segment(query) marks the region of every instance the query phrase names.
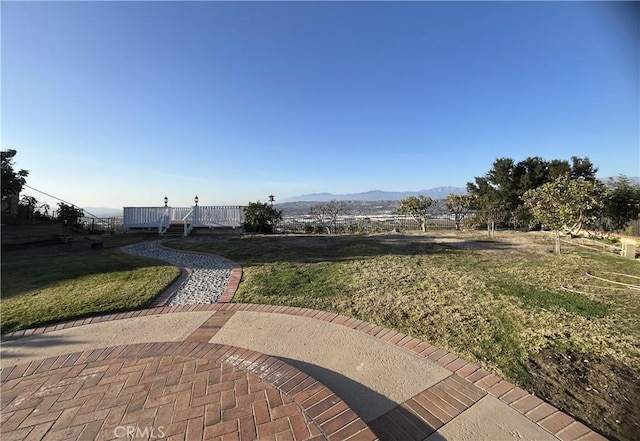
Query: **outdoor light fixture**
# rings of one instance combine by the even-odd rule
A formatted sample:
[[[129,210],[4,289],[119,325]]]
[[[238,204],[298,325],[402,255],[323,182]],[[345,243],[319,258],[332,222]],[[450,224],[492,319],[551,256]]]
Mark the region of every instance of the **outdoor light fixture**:
[[[273,205],[274,199],[275,201],[274,195],[270,195],[268,196],[270,204]]]
[[[166,195],[164,198],[164,203],[165,205],[163,206],[167,207],[168,202],[168,198]]]
[[[196,195],[194,199],[195,205],[196,206],[198,206],[199,199],[197,195]]]

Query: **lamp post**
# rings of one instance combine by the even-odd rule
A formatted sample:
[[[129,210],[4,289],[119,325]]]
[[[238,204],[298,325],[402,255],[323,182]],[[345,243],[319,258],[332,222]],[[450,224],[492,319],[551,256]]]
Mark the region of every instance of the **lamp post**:
[[[167,207],[168,202],[168,198],[166,195],[164,198],[164,206]]]
[[[199,199],[197,195],[196,195],[194,199],[195,205],[196,206],[198,206]]]
[[[268,196],[270,204],[273,205],[275,199],[274,195],[270,195]]]

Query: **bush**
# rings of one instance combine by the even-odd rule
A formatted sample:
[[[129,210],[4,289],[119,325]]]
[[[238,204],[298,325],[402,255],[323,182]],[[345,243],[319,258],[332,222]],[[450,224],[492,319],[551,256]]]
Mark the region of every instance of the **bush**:
[[[257,202],[253,203],[249,202],[244,211],[245,220],[244,225],[245,230],[249,232],[253,232],[269,234],[273,233],[276,223],[282,219],[282,212],[277,210],[270,204]]]
[[[79,225],[79,221],[84,215],[83,209],[70,205],[60,202],[58,204],[59,208],[57,214],[57,220],[62,222],[70,226],[74,226]]]

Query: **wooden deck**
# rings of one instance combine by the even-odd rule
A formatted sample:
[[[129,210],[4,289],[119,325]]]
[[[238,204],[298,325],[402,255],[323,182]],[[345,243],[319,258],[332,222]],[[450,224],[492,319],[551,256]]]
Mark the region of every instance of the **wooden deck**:
[[[239,228],[243,226],[244,218],[244,207],[240,206],[195,206],[191,207],[123,207],[123,227],[127,230],[157,230],[159,235],[164,235],[172,225],[183,224],[183,235],[187,236],[195,228]]]

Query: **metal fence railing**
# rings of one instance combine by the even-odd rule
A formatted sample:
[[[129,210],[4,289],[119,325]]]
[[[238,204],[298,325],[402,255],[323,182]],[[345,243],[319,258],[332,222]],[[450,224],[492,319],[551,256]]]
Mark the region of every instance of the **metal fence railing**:
[[[88,232],[94,234],[121,234],[125,232],[125,228],[123,226],[123,218],[121,217],[100,218],[90,217],[81,217],[78,223]]]
[[[418,220],[412,217],[394,216],[367,217],[363,216],[342,216],[334,223],[327,219],[322,220],[309,216],[286,216],[275,226],[274,233],[316,233],[349,234],[415,231],[420,231],[420,224]],[[80,223],[87,232],[94,233],[120,234],[127,231],[123,223],[123,217],[98,218],[86,216],[80,219]],[[455,230],[455,221],[448,217],[435,216],[427,219],[427,230]],[[640,218],[627,224],[626,234],[640,237]],[[237,217],[238,207],[228,207],[234,216],[223,216],[225,221],[233,221],[241,224],[242,219]],[[461,228],[465,228],[465,219],[461,224]],[[212,216],[206,216],[207,220]],[[467,223],[467,227],[471,226]]]
[[[344,216],[337,219],[335,222],[329,219],[320,220],[312,217],[285,217],[275,226],[275,233],[323,233],[342,234],[349,233],[353,234],[364,233],[373,233],[413,231],[421,230],[420,223],[417,219],[410,217],[348,217]],[[455,220],[445,217],[432,217],[427,220],[427,230],[451,230],[455,229]]]

